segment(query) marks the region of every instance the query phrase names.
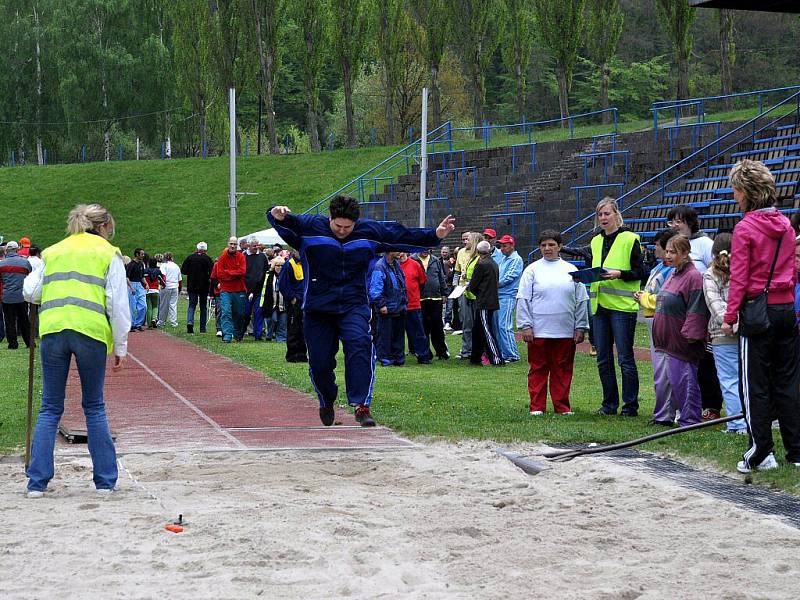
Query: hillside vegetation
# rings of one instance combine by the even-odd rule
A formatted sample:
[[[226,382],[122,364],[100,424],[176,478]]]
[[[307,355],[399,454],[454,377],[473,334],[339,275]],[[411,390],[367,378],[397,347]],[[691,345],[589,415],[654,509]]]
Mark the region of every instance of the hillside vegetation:
[[[81,202],[98,202],[108,206],[117,220],[117,234],[113,242],[127,254],[132,254],[133,247],[142,246],[150,252],[173,251],[178,259],[191,252],[199,240],[207,241],[212,255],[223,248],[229,232],[229,211],[227,198],[229,186],[227,156],[205,159],[186,159],[166,161],[134,161],[41,167],[0,168],[0,233],[8,240],[27,236],[42,248],[63,238],[67,214],[71,207]],[[237,234],[242,235],[268,227],[264,210],[276,203],[286,204],[296,211],[303,210],[365,171],[396,149],[379,147],[366,149],[332,151],[314,155],[264,156],[238,159],[237,190],[255,193],[259,196],[245,196],[239,205]]]

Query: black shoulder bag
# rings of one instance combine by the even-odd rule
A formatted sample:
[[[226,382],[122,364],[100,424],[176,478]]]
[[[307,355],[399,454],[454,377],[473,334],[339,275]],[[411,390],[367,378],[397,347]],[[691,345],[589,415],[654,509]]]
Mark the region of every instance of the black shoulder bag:
[[[778,242],[774,257],[766,285],[763,291],[756,296],[750,299],[746,299],[739,311],[739,326],[738,333],[747,337],[756,336],[764,333],[770,328],[770,323],[767,310],[768,304],[768,292],[776,264],[782,240],[781,237]]]

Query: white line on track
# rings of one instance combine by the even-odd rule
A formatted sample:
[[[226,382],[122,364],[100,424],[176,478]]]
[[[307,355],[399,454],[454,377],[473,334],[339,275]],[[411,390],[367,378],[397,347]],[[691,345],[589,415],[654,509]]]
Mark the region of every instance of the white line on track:
[[[216,431],[221,435],[236,445],[239,449],[245,449],[247,446],[226,430],[176,390],[140,360],[129,352],[128,356],[171,393],[186,406],[204,420]]]

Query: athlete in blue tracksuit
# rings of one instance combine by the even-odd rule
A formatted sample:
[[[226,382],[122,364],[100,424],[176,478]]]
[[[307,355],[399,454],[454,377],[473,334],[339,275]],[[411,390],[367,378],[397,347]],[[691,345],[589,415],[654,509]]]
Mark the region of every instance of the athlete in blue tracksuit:
[[[320,419],[327,427],[334,423],[334,406],[338,391],[335,379],[336,354],[341,340],[345,359],[345,375],[348,403],[356,408],[356,419],[363,427],[376,425],[370,414],[374,375],[375,357],[369,324],[371,314],[367,289],[367,274],[369,265],[378,252],[394,251],[411,252],[438,245],[440,240],[453,230],[455,219],[450,215],[436,228],[409,229],[397,223],[383,223],[359,218],[359,205],[355,199],[339,195],[330,202],[330,218],[317,215],[292,215],[287,206],[274,206],[267,214],[268,220],[287,243],[299,251],[304,273],[304,329],[309,358],[309,373],[320,402]]]

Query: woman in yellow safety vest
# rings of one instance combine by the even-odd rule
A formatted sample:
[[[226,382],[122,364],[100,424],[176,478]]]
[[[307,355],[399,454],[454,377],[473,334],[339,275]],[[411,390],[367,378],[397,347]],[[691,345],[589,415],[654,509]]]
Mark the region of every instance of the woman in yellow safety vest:
[[[82,390],[82,405],[87,424],[88,446],[93,465],[93,479],[97,492],[103,496],[114,491],[118,475],[115,449],[108,425],[103,394],[107,355],[114,354],[113,370],[119,370],[127,353],[127,337],[131,322],[126,278],[121,252],[107,241],[114,234],[115,222],[110,213],[98,204],[76,206],[68,215],[68,237],[42,252],[43,264],[27,277],[24,286],[25,300],[40,305],[41,358],[43,382],[42,401],[33,438],[30,464],[27,471],[28,478],[27,493],[30,498],[41,498],[54,474],[54,443],[59,422],[64,410],[65,393],[72,355],[76,362]]]
[[[590,291],[592,314],[592,325],[597,353],[597,364],[603,390],[603,402],[597,413],[603,415],[616,415],[620,402],[619,392],[613,361],[613,349],[615,345],[622,378],[622,416],[638,416],[639,379],[633,351],[634,336],[639,306],[634,296],[640,289],[642,275],[640,237],[623,226],[623,219],[615,200],[607,197],[600,201],[596,208],[595,224],[602,230],[590,241],[592,267],[601,267],[605,269],[601,280],[591,284]]]

